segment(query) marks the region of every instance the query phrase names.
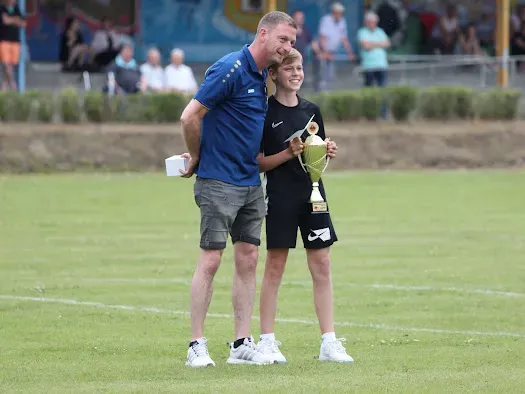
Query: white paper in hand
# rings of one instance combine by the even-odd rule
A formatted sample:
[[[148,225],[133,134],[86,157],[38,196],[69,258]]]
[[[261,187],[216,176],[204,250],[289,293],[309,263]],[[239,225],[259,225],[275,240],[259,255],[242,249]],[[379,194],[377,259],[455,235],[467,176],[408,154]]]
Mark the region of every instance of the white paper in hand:
[[[180,170],[186,171],[189,160],[188,158],[184,158],[180,155],[175,155],[165,159],[166,171],[167,176],[181,176]]]
[[[292,134],[289,138],[284,141],[284,142],[288,142],[298,137],[301,137],[305,130],[306,130],[313,119],[315,115],[315,113],[310,119],[306,125],[303,129],[298,130]]]

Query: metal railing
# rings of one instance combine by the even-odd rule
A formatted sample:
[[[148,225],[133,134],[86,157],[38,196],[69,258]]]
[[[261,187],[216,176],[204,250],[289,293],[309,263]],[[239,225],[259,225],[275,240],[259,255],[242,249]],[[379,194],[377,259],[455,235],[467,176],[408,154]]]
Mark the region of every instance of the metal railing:
[[[427,70],[429,78],[437,78],[436,70],[453,69],[465,66],[474,66],[479,68],[479,83],[480,87],[487,87],[487,81],[489,73],[495,73],[499,66],[506,67],[509,72],[509,84],[512,85],[516,79],[516,70],[517,62],[525,62],[525,56],[492,57],[486,56],[464,56],[450,55],[446,56],[420,55],[410,55],[406,56],[398,56],[398,63],[391,63],[388,68],[388,72],[395,71],[399,71],[401,75],[400,83],[407,83],[410,79],[408,75],[410,71],[420,70]],[[370,69],[364,69],[359,65],[352,70],[352,76],[354,79],[366,71],[375,71]]]

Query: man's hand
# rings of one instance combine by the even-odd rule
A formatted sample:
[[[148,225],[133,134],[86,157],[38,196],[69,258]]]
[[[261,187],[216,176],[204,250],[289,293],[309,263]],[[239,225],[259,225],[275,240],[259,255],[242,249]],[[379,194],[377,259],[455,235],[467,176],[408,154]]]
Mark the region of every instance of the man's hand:
[[[180,156],[183,158],[189,158],[188,165],[185,171],[181,169],[179,170],[182,175],[183,178],[191,178],[193,175],[195,171],[196,167],[198,163],[198,159],[195,159],[191,157],[189,153],[184,153]]]
[[[295,138],[289,142],[289,146],[288,149],[294,158],[298,156],[302,153],[304,149],[304,145],[300,137]]]
[[[327,154],[330,159],[334,159],[335,158],[337,153],[337,148],[338,150],[336,143],[327,138],[325,141],[327,144]]]

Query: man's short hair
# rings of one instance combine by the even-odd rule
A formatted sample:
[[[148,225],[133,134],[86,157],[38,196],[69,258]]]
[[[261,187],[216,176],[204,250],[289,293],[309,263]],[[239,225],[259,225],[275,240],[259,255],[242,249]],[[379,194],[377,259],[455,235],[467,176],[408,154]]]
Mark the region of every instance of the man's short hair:
[[[175,48],[171,51],[170,55],[171,57],[175,55],[178,55],[184,58],[184,54],[185,55],[183,50],[179,48]]]
[[[287,64],[299,59],[302,60],[302,56],[300,52],[296,49],[292,48],[288,54],[284,57],[282,62],[280,63],[273,63],[270,67],[273,71],[277,71],[280,66]]]
[[[269,30],[280,24],[285,24],[294,28],[297,29],[297,25],[293,18],[286,13],[279,11],[272,11],[272,12],[265,14],[258,24],[257,31],[257,35],[263,27]]]
[[[379,17],[376,13],[372,11],[368,11],[365,15],[365,21],[379,21]]]

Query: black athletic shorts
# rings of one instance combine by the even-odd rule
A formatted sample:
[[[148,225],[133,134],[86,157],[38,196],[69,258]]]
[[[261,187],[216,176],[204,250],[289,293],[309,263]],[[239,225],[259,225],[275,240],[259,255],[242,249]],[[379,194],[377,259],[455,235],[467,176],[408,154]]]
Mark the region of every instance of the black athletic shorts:
[[[322,213],[312,213],[312,206],[309,202],[300,207],[296,207],[293,211],[274,208],[269,204],[266,220],[266,231],[267,249],[286,248],[295,248],[297,240],[297,229],[299,228],[305,249],[320,249],[328,247],[338,240],[330,217],[329,211]]]

